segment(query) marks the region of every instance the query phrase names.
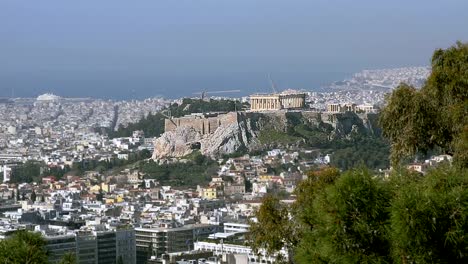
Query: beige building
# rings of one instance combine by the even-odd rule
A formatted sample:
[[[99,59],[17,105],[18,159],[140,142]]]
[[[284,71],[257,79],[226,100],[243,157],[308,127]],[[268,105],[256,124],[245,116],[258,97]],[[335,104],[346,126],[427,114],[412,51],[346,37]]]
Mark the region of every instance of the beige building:
[[[348,112],[358,112],[369,113],[373,113],[377,112],[377,110],[373,105],[365,104],[360,105],[352,104],[340,104],[337,103],[333,104],[328,104],[326,107],[327,112],[333,113]]]
[[[270,110],[293,109],[300,109],[305,107],[305,94],[301,93],[294,93],[290,94],[255,94],[250,96],[250,104],[251,106],[250,111],[266,111]]]

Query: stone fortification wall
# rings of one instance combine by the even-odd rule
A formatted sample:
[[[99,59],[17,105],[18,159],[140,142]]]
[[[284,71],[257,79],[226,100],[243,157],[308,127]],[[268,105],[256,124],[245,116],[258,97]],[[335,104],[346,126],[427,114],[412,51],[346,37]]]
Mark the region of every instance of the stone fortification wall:
[[[165,132],[175,131],[177,127],[186,127],[193,128],[197,132],[203,135],[210,134],[214,133],[218,127],[227,124],[237,123],[238,121],[236,112],[228,112],[230,113],[216,114],[202,114],[188,115],[183,117],[177,118],[165,119]]]

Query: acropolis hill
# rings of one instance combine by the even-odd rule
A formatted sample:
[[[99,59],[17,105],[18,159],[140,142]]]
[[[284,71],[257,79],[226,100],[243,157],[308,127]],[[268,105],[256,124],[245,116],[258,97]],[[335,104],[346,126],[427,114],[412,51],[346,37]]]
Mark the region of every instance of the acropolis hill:
[[[306,126],[313,130],[326,131],[330,137],[346,137],[352,132],[373,134],[380,132],[376,130],[377,113],[359,113],[350,112],[336,113],[318,112],[303,110],[277,110],[275,111],[245,111],[221,113],[199,113],[165,120],[165,132],[155,142],[155,150],[153,154],[154,159],[173,157],[182,157],[198,149],[205,155],[215,157],[225,154],[232,154],[240,149],[255,150],[263,148],[263,143],[259,141],[259,136],[270,131],[277,131],[283,133],[287,133],[289,129],[301,124]]]

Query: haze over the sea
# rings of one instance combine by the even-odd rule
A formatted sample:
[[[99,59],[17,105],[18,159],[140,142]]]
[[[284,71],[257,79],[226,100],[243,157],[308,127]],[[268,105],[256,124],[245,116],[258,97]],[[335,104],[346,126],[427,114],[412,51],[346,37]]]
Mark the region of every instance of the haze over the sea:
[[[66,97],[93,97],[119,99],[142,98],[157,96],[176,98],[204,90],[243,90],[239,95],[270,91],[267,76],[269,72],[279,88],[315,89],[330,82],[340,80],[363,69],[371,69],[428,65],[433,49],[446,47],[458,40],[467,41],[468,1],[456,0],[402,1],[338,0],[332,5],[326,0],[295,0],[291,1],[273,0],[240,0],[232,1],[210,0],[146,0],[136,1],[102,0],[61,1],[57,0],[30,1],[2,0],[0,6],[0,96],[28,97],[50,92]]]

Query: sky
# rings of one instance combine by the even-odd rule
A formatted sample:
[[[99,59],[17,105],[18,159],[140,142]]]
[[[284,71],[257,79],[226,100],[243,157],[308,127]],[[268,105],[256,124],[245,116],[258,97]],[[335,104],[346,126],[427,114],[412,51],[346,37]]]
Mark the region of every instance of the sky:
[[[330,82],[341,80],[360,70],[429,65],[432,52],[438,48],[447,48],[456,42],[468,40],[468,0],[394,0],[388,1],[360,0],[152,0],[124,1],[118,0],[40,1],[0,0],[0,96],[31,97],[47,92],[67,97],[89,97],[123,99],[162,96],[173,98],[188,96],[200,91],[210,91],[240,89],[242,95],[254,92],[267,92],[271,90],[267,77],[269,73],[279,89],[291,88],[313,90]]]

